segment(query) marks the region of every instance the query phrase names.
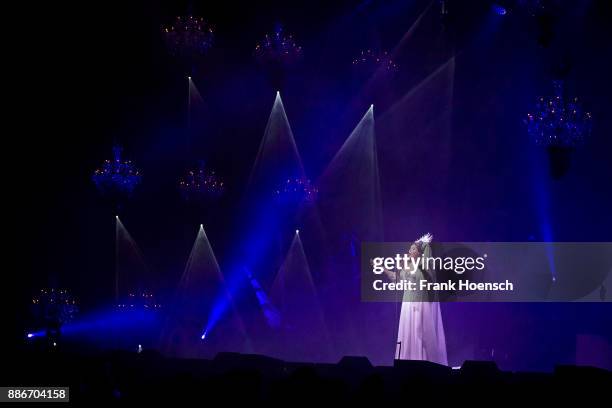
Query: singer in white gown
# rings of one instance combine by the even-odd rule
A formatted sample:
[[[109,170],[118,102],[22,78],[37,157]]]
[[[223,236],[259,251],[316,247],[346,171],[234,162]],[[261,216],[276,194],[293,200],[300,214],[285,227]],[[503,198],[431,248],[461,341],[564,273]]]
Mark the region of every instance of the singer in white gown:
[[[399,321],[395,359],[404,360],[425,360],[444,365],[448,365],[444,330],[439,303],[434,301],[424,301],[428,293],[421,291],[414,291],[404,290]],[[424,271],[417,266],[414,272],[411,264],[409,269],[404,269],[397,272],[385,270],[386,275],[392,280],[405,280],[417,282],[423,279],[434,281],[433,271]],[[430,241],[432,235],[426,234],[410,246],[409,256],[417,258],[423,255],[426,260],[431,254]]]

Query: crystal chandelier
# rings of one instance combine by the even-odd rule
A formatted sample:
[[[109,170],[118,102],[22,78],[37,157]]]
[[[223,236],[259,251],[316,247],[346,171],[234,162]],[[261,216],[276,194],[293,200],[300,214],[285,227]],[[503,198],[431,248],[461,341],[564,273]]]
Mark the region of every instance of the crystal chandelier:
[[[32,298],[32,304],[34,308],[35,314],[46,322],[61,325],[69,322],[74,319],[79,310],[77,300],[65,289],[45,288]]]
[[[114,146],[113,149],[114,158],[111,160],[105,160],[101,168],[95,170],[92,179],[99,191],[104,194],[125,194],[130,195],[141,181],[140,171],[136,168],[132,162],[121,158],[122,148],[119,146]]]
[[[304,177],[293,177],[287,179],[276,189],[275,194],[278,199],[282,201],[302,202],[301,201],[311,202],[315,201],[319,190],[313,185],[312,185],[310,180]]]
[[[527,127],[527,131],[532,140],[538,145],[550,147],[574,147],[580,144],[590,135],[592,127],[592,114],[583,110],[576,97],[570,98],[566,97],[564,90],[564,83],[560,80],[553,81],[554,95],[550,97],[541,97],[537,100],[534,111],[528,114],[524,122]]]
[[[172,25],[162,27],[162,32],[167,48],[172,55],[184,57],[193,57],[197,55],[203,55],[212,47],[214,39],[214,32],[212,27],[201,17],[189,16],[178,16]]]
[[[283,66],[287,66],[301,59],[303,55],[302,51],[302,47],[298,45],[290,34],[285,34],[282,27],[278,27],[273,33],[265,35],[264,39],[256,45],[254,53],[257,60],[264,65],[271,64],[279,64]]]
[[[399,67],[392,59],[390,55],[386,51],[380,52],[376,52],[370,49],[361,51],[359,56],[353,59],[352,64],[355,68],[370,73],[381,71],[387,73],[394,73],[398,71]]]
[[[207,168],[204,161],[201,161],[197,167],[189,170],[186,173],[179,181],[179,188],[182,195],[186,200],[196,200],[210,197],[215,198],[221,196],[225,191],[225,183],[220,177],[216,175],[214,171]]]
[[[151,291],[145,290],[141,290],[143,291],[130,292],[127,297],[120,302],[115,305],[116,309],[123,311],[126,310],[134,310],[138,309],[151,310],[156,310],[162,307],[162,306],[156,299],[155,295]]]

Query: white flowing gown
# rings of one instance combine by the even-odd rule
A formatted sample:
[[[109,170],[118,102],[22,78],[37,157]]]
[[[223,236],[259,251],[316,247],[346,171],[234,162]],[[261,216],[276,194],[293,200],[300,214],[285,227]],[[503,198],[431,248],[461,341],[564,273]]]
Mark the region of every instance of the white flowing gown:
[[[424,293],[405,290],[404,292],[400,315],[395,358],[402,360],[425,360],[444,365],[448,365],[444,330],[441,315],[439,302],[421,302]],[[400,271],[400,278],[417,282],[422,279],[428,279],[418,267],[415,273],[405,270]],[[431,249],[427,244],[424,251],[424,258],[431,256]]]

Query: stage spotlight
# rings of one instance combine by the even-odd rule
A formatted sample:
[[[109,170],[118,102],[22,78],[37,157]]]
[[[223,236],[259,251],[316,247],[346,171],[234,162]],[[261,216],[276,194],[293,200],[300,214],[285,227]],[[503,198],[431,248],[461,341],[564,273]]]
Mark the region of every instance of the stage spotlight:
[[[296,229],[295,232],[297,234],[299,234],[299,229]]]
[[[201,340],[205,340],[206,338],[207,332],[205,331],[201,336]]]
[[[191,76],[189,76],[187,77],[190,82],[191,80]]]
[[[46,332],[44,331],[39,331],[35,332],[31,332],[26,334],[27,339],[37,338],[38,337],[42,337],[46,335]]]
[[[492,6],[492,10],[498,15],[503,16],[507,14],[507,9],[504,7],[498,4],[493,4]]]
[[[118,215],[116,215],[116,219],[119,219]]]

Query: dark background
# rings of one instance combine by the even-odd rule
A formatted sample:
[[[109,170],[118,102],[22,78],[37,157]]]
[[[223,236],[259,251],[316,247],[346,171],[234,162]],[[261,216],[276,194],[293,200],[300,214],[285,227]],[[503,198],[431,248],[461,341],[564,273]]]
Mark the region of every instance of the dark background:
[[[371,102],[376,102],[375,119],[394,106],[392,117],[398,125],[377,121],[386,239],[404,241],[429,229],[442,241],[608,241],[612,238],[611,139],[612,122],[609,115],[612,13],[606,0],[553,2],[552,40],[545,47],[538,43],[541,26],[514,2],[503,3],[513,8],[508,16],[491,16],[491,1],[452,2],[452,23],[442,26],[435,0],[397,56],[401,72],[384,87],[366,91],[351,71],[351,60],[360,50],[369,47],[392,50],[430,2],[422,1],[193,3],[192,10],[214,24],[217,39],[213,49],[197,66],[193,79],[204,99],[191,140],[186,131],[187,69],[166,53],[160,27],[191,7],[185,2],[100,2],[35,4],[8,27],[19,73],[7,78],[18,91],[8,102],[16,111],[12,118],[17,126],[5,133],[7,174],[12,191],[4,198],[17,208],[6,215],[15,232],[11,240],[16,246],[16,265],[5,271],[18,282],[6,286],[17,323],[27,315],[27,303],[33,290],[48,285],[69,287],[86,307],[105,302],[112,294],[114,259],[114,208],[99,197],[91,180],[92,171],[111,155],[112,142],[119,141],[143,173],[143,182],[134,198],[120,210],[122,220],[140,247],[159,287],[171,287],[178,279],[201,221],[221,263],[241,234],[236,213],[276,93],[252,55],[255,43],[281,22],[304,48],[304,61],[290,73],[281,95],[309,177],[316,180]],[[571,171],[560,181],[547,178],[546,154],[531,145],[520,122],[538,96],[551,92],[549,79],[561,61],[570,63],[567,86],[594,115],[593,134],[574,155]],[[221,201],[202,210],[185,207],[176,188],[177,178],[199,158],[204,158],[225,177],[231,190]],[[603,305],[558,305],[558,309],[522,306],[507,313],[518,317],[560,315],[568,333],[591,332],[611,337],[603,319],[611,310]],[[385,161],[384,153],[395,149],[399,132],[414,138],[414,167],[397,167]],[[401,97],[454,56],[451,82],[446,76],[427,82],[418,97],[404,104]],[[396,118],[428,118],[407,124]],[[529,165],[539,163],[539,176]],[[438,129],[428,138],[431,123]]]

